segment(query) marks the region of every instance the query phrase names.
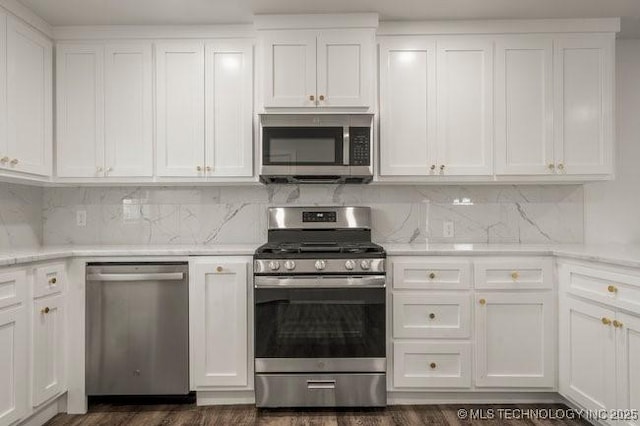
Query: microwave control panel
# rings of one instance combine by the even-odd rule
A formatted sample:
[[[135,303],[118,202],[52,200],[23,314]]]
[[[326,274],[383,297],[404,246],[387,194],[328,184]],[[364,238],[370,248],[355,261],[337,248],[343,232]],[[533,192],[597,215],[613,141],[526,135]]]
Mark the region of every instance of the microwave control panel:
[[[350,151],[350,156],[349,165],[354,166],[369,166],[371,161],[370,155],[371,149],[370,137],[371,131],[371,127],[349,127]]]

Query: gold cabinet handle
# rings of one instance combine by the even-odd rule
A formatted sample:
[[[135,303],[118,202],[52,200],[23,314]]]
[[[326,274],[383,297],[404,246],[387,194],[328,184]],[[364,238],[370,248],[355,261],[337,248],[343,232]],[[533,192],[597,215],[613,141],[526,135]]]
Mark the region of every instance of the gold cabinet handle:
[[[431,171],[435,171],[436,167],[436,165],[434,164],[432,165],[431,165],[430,169]]]
[[[436,278],[436,274],[432,272],[428,275],[429,279],[431,279],[432,280]]]
[[[113,168],[112,167],[108,167],[106,170],[107,174],[108,173],[113,171]]]
[[[555,169],[555,165],[553,163],[549,163],[551,164],[548,164],[548,169],[552,171],[553,170]]]
[[[430,367],[431,369],[435,369],[437,367],[436,363],[432,362],[431,364],[430,362]]]
[[[314,95],[310,95],[309,98],[310,101],[314,101],[315,100],[315,96]]]
[[[210,172],[212,170],[211,166],[206,166],[205,170],[208,172]]]
[[[19,161],[17,158],[12,160],[11,159],[10,164],[14,166],[18,164],[19,162]]]
[[[607,317],[603,317],[601,320],[602,324],[607,325],[611,325],[612,321],[608,318]]]
[[[216,269],[217,272],[221,272],[223,271],[223,267],[222,266],[218,266]]]
[[[608,292],[612,293],[616,293],[618,289],[617,288],[615,285],[609,285],[607,288]]]
[[[53,277],[54,278],[50,278],[48,282],[49,282],[50,285],[53,285],[57,283],[57,278]]]
[[[518,280],[519,276],[519,273],[515,271],[511,273],[511,277],[514,281]]]
[[[486,303],[486,299],[483,298],[479,300],[480,305],[485,305]]]
[[[48,307],[46,307],[42,309],[41,312],[43,314],[48,314],[50,312],[50,308]]]
[[[435,315],[434,313],[430,313],[429,316],[430,319],[435,319]]]
[[[325,100],[325,96],[324,95],[320,95],[319,98],[320,101],[324,101]]]
[[[558,169],[560,170],[564,170],[564,165],[563,163],[559,163],[557,166]]]
[[[444,171],[445,167],[445,165],[441,165],[440,167],[440,171]]]
[[[9,161],[9,157],[5,156],[1,158],[0,159],[0,163],[4,163],[3,164],[8,162]]]
[[[613,322],[613,326],[617,328],[621,328],[623,327],[623,323],[617,320],[614,320]]]
[[[103,170],[103,168],[99,166],[97,166],[96,169],[97,172],[102,172]]]
[[[202,167],[201,166],[197,166],[196,169],[198,172],[202,171]]]

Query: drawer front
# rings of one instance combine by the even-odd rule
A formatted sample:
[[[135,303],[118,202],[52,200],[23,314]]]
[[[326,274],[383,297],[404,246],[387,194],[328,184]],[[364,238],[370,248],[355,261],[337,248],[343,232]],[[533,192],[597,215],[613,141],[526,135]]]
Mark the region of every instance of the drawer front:
[[[393,295],[393,334],[395,338],[462,338],[470,336],[471,318],[471,309],[470,294],[435,294],[397,293]]]
[[[392,261],[393,275],[393,287],[397,289],[465,289],[470,288],[470,263],[467,261],[436,261],[405,258]]]
[[[553,288],[553,263],[551,258],[536,258],[532,259],[518,258],[509,258],[507,259],[496,259],[478,260],[474,264],[475,287],[483,289],[549,289]]]
[[[19,271],[0,272],[0,309],[24,303],[27,295],[27,278],[26,271],[22,270],[17,270]]]
[[[567,291],[572,294],[618,307],[635,311],[640,311],[640,277],[636,277],[629,275],[603,270],[575,265],[569,265],[567,274],[563,276],[567,279]]]
[[[393,363],[393,387],[398,388],[469,388],[471,384],[471,352],[470,343],[465,342],[455,343],[394,342],[393,347],[394,358]]]
[[[34,288],[34,297],[39,297],[63,292],[66,286],[66,281],[65,264],[52,264],[41,266],[36,268]]]

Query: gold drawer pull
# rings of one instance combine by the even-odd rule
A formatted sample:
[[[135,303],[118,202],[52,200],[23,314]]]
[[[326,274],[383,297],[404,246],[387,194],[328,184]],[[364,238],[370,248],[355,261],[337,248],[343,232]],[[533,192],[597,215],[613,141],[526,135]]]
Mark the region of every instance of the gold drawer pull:
[[[222,266],[218,266],[216,269],[217,272],[221,272],[223,271],[223,267]]]
[[[320,95],[319,98],[320,101],[324,101],[325,100],[325,96],[324,95]]]
[[[310,101],[314,101],[315,100],[315,96],[314,95],[310,95],[309,98]]]
[[[613,322],[613,326],[617,328],[621,328],[623,327],[623,323],[617,320],[614,320]]]
[[[617,288],[617,287],[613,285],[609,285],[607,288],[608,292],[612,293],[616,293],[618,289]]]
[[[435,364],[437,363],[432,362],[431,364],[430,362],[430,367],[431,369],[435,369],[437,365]]]
[[[53,277],[54,278],[50,278],[48,282],[49,282],[50,285],[55,285],[57,282],[57,278]]]
[[[609,319],[605,317],[604,316],[601,320],[602,324],[607,325],[611,325],[612,321]]]
[[[430,313],[429,316],[430,319],[435,319],[435,315],[434,313]]]
[[[484,305],[486,304],[486,300],[483,298],[479,300],[480,305]]]
[[[430,170],[433,171],[436,169],[436,165],[434,163],[432,166],[431,164]]]
[[[515,271],[511,273],[511,277],[515,282],[519,277],[519,273]]]
[[[46,307],[42,309],[41,312],[43,314],[48,314],[50,312],[50,308],[48,307]]]
[[[431,272],[429,275],[429,279],[433,279],[431,280],[435,279],[436,275],[435,273]]]

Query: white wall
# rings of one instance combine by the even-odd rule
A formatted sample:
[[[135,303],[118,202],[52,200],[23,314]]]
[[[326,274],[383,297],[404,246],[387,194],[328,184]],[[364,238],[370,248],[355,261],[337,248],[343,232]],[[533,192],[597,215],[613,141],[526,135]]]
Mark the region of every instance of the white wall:
[[[585,201],[585,243],[601,243],[640,244],[640,40],[617,40],[616,58],[617,99],[616,103],[617,135],[616,181],[597,183],[585,185],[584,195]]]

